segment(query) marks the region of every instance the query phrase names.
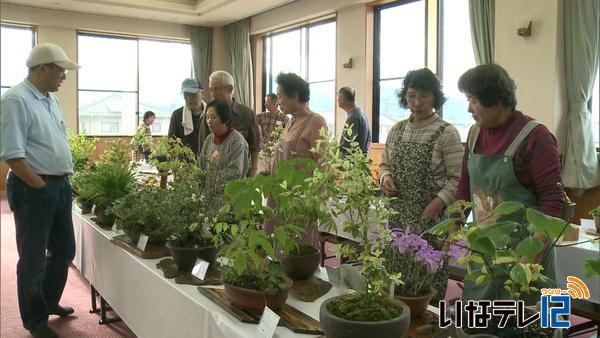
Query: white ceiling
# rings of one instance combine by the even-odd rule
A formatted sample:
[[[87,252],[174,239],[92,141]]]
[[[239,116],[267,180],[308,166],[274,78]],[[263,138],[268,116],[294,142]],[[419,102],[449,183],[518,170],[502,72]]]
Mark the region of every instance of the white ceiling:
[[[257,14],[287,3],[294,0],[0,0],[0,2],[59,10],[92,14],[98,14],[186,24],[209,26],[218,26],[226,24]]]

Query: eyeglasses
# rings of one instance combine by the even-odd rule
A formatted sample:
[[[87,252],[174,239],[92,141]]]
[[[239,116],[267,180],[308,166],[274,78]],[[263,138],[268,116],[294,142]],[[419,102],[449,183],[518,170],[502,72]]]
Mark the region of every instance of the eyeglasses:
[[[214,92],[223,88],[225,87],[223,86],[218,86],[210,87],[209,85],[209,88],[210,92]]]
[[[61,67],[52,63],[46,65],[48,66],[48,67],[58,72],[66,75],[68,72],[68,70]]]

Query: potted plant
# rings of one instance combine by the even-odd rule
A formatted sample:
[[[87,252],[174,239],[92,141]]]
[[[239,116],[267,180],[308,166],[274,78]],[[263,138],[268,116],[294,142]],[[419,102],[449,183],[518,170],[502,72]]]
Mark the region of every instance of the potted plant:
[[[341,159],[337,142],[332,140],[327,147],[318,147],[323,156],[325,169],[314,174],[317,179],[336,182],[337,196],[330,201],[331,212],[335,214],[344,213],[348,216],[343,225],[343,229],[359,240],[360,249],[346,244],[337,247],[337,254],[362,263],[362,275],[364,279],[364,287],[355,293],[334,297],[323,302],[320,308],[320,319],[321,327],[327,337],[382,337],[403,336],[408,330],[410,323],[410,310],[404,303],[384,295],[384,291],[391,283],[401,285],[401,273],[390,273],[385,266],[384,250],[389,246],[392,239],[391,231],[385,227],[388,218],[395,212],[388,207],[389,199],[377,194],[368,166],[369,162],[368,155],[362,153],[354,141],[347,157]],[[332,224],[328,224],[330,232],[337,230]]]
[[[140,235],[143,233],[149,237],[148,243],[153,244],[160,243],[164,243],[170,234],[169,230],[162,224],[160,218],[166,208],[164,201],[164,189],[160,189],[153,187],[132,191],[114,201],[111,207],[107,208],[107,213],[118,219],[117,228],[123,230],[129,237],[132,243],[137,243]]]
[[[269,183],[272,187],[270,195],[276,207],[273,208],[273,218],[278,226],[282,224],[291,224],[303,229],[302,233],[292,238],[298,245],[287,248],[279,248],[281,252],[280,260],[285,273],[290,278],[299,280],[306,279],[312,276],[318,268],[321,254],[318,248],[318,224],[332,223],[330,211],[327,204],[333,185],[329,175],[322,173],[315,160],[303,158],[280,161],[273,169],[273,175],[263,180],[267,182],[269,178],[274,181]]]
[[[470,300],[522,300],[527,305],[534,306],[540,299],[539,289],[553,287],[555,283],[553,279],[546,275],[541,264],[529,262],[539,261],[544,262],[552,251],[557,240],[567,227],[569,223],[558,218],[548,216],[534,209],[528,208],[517,202],[502,202],[494,211],[494,219],[499,220],[492,224],[465,223],[467,211],[472,206],[470,202],[458,201],[448,208],[449,213],[455,216],[433,227],[429,232],[435,235],[444,235],[458,223],[458,230],[449,235],[448,242],[465,241],[467,252],[457,263],[466,265],[467,272],[464,281],[463,302]],[[494,316],[486,329],[457,329],[458,335],[483,334],[505,337],[527,337],[552,336],[553,332],[540,328],[536,323],[524,328],[517,328],[513,318],[505,328],[499,329],[499,318]],[[545,234],[548,240],[546,245],[534,235],[534,232]],[[520,218],[518,222],[512,220]]]
[[[411,312],[411,319],[420,318],[426,310],[431,300],[436,295],[437,290],[432,287],[436,271],[440,267],[445,256],[457,258],[461,258],[465,254],[464,243],[458,243],[459,246],[451,244],[449,253],[439,250],[434,249],[422,236],[412,233],[409,226],[403,230],[401,229],[391,229],[393,240],[390,250],[386,250],[386,258],[385,265],[387,270],[391,272],[403,272],[403,283],[394,289],[396,298],[407,304]]]
[[[176,179],[179,171],[189,167],[190,164],[194,164],[196,162],[194,153],[190,148],[183,144],[181,140],[177,138],[163,137],[157,138],[157,140],[149,157],[149,163],[157,167],[158,171],[164,173],[173,173]]]
[[[132,138],[131,143],[134,148],[135,160],[144,159],[144,153],[151,153],[152,149],[152,139],[151,135],[147,133],[145,128],[139,128],[136,132]]]
[[[162,204],[165,206],[159,217],[161,221],[171,235],[166,244],[179,270],[187,272],[191,271],[198,257],[214,265],[217,248],[212,241],[214,225],[217,219],[217,213],[222,202],[220,195],[203,190],[204,173],[195,166],[188,173],[177,181],[171,183],[169,188],[165,190]]]
[[[75,171],[70,180],[74,194],[76,203],[81,210],[82,214],[87,214],[91,213],[94,204],[93,199],[93,194],[89,191],[91,190],[81,189],[81,187],[87,185],[91,176],[89,171]]]
[[[70,145],[71,155],[72,153],[73,168],[75,173],[89,169],[91,162],[91,157],[96,148],[97,138],[88,137],[84,134],[78,134],[68,128],[67,133],[68,141]]]
[[[95,212],[98,224],[104,227],[108,228],[112,227],[114,220],[114,216],[106,213],[106,211],[115,201],[131,192],[134,186],[135,180],[133,174],[128,167],[124,167],[118,164],[99,164],[96,169],[90,172],[85,184],[80,187],[80,195],[89,196],[95,205]]]
[[[593,216],[593,219],[595,224],[596,232],[600,233],[600,206],[597,206],[588,213]]]
[[[286,300],[290,284],[277,260],[277,256],[274,247],[289,248],[295,245],[291,237],[302,232],[301,228],[291,224],[284,224],[276,228],[271,235],[261,229],[261,225],[272,216],[272,209],[262,203],[268,194],[269,187],[273,180],[267,176],[259,175],[248,179],[232,181],[227,184],[224,191],[225,204],[221,211],[225,214],[230,214],[233,220],[228,222],[220,222],[215,225],[215,244],[222,247],[218,255],[224,258],[222,270],[222,278],[225,294],[231,302],[239,307],[261,311],[265,305],[277,310]]]

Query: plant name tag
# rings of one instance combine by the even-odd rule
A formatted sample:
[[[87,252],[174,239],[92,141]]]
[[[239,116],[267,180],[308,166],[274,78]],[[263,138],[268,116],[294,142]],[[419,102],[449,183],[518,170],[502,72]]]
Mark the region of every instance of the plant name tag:
[[[192,275],[193,275],[203,281],[205,277],[209,267],[210,263],[201,259],[198,258],[192,270]]]
[[[265,306],[264,310],[261,317],[258,327],[257,326],[258,331],[262,333],[265,337],[269,338],[273,337],[279,321],[280,317],[267,306]]]
[[[389,292],[390,298],[390,300],[394,300],[395,296],[394,298],[395,290],[395,283],[392,281],[390,284]]]
[[[142,233],[143,234],[140,234],[138,241],[137,246],[140,250],[145,251],[149,237],[146,235]]]
[[[117,227],[117,223],[116,221],[113,225],[111,230],[114,232],[117,232],[118,231]]]

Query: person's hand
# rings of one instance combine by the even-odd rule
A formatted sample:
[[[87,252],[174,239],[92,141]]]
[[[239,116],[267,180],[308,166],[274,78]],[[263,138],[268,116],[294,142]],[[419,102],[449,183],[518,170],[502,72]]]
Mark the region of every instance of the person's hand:
[[[422,217],[426,219],[437,220],[439,217],[442,211],[445,206],[445,202],[439,197],[436,196],[427,206],[424,210],[422,214]]]
[[[390,197],[396,196],[398,191],[397,190],[394,183],[392,178],[390,175],[386,175],[383,179],[382,186],[383,191],[385,195],[385,196]]]

